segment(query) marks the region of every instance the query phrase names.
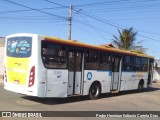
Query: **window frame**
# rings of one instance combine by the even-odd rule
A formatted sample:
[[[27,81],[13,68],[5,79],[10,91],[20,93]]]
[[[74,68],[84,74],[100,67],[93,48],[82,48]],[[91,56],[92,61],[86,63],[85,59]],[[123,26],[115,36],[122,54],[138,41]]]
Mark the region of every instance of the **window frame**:
[[[144,57],[141,57],[141,71],[146,72],[148,71],[149,65],[149,59]],[[146,63],[143,63],[144,58],[146,61]]]
[[[94,49],[86,49],[86,51],[85,51],[85,63],[84,64],[85,66],[84,68],[85,70],[99,70],[100,69],[100,51],[99,50],[94,50]],[[90,51],[90,52],[93,52],[93,51],[96,52],[97,54],[96,54],[98,57],[97,61],[95,61],[95,63],[94,63],[94,61],[91,61],[89,62],[89,61],[87,61],[87,53],[89,55],[90,53],[88,53]],[[92,67],[87,67],[87,64],[90,63],[90,64],[97,64],[96,66],[95,65],[89,65],[92,66]],[[93,56],[92,57],[90,57],[90,60],[91,60],[91,58],[93,58]],[[97,62],[97,63],[96,62]],[[93,67],[93,68],[92,68]]]
[[[43,64],[46,69],[67,69],[68,67],[68,56],[67,58],[68,54],[68,51],[66,45],[54,43],[55,42],[46,41],[42,40],[41,43],[41,57]],[[49,47],[49,45],[52,46],[48,49],[53,49],[54,51],[53,46],[57,48],[60,47],[58,48],[62,48],[58,50],[62,50],[66,53],[63,53],[66,55],[62,56],[51,55],[51,50],[49,54],[50,55],[44,55],[43,52],[43,44],[48,44]],[[55,61],[50,61],[53,62],[53,65],[50,65],[51,67],[46,66],[44,58],[47,57],[52,57],[52,56],[56,58],[57,60],[59,56],[59,60],[60,59],[62,59],[60,57],[65,57],[63,58],[64,60],[64,65],[63,63],[64,67],[54,67],[54,65]],[[60,62],[58,63],[57,61],[57,64],[61,64]],[[56,65],[58,66],[60,65]],[[48,64],[49,66],[49,63]]]
[[[109,70],[107,71],[111,70],[111,64],[112,58],[110,53],[105,52],[101,51],[103,52],[100,52],[100,56],[99,65],[99,69],[102,70]],[[108,65],[108,68],[106,68],[105,69],[103,65],[106,64]],[[105,56],[105,59],[107,58],[107,61],[106,59],[105,61],[103,57]],[[106,67],[106,65],[104,66]],[[103,66],[103,69],[102,67]]]
[[[6,54],[8,57],[19,58],[28,58],[32,56],[32,46],[33,38],[29,36],[15,36],[17,37],[13,37],[7,38],[6,50]],[[26,50],[22,50],[22,45],[21,47],[22,43],[21,42],[23,41],[27,41],[27,44],[29,44],[28,51],[29,49],[29,54],[28,52],[26,56],[25,53],[23,56],[22,52],[20,55],[20,51],[27,51],[27,47],[25,46],[27,45],[23,46]],[[13,51],[14,49],[15,51],[16,52],[12,53],[14,55],[11,55],[11,53],[9,53],[9,48],[11,52],[11,48]],[[14,41],[14,47],[13,50],[12,48],[13,43],[9,46],[9,42],[13,42]]]
[[[133,71],[133,61],[134,57],[130,55],[124,55],[123,58],[123,66],[122,70],[125,71]],[[129,57],[131,59],[129,61],[131,62],[125,62],[128,60],[125,58]]]

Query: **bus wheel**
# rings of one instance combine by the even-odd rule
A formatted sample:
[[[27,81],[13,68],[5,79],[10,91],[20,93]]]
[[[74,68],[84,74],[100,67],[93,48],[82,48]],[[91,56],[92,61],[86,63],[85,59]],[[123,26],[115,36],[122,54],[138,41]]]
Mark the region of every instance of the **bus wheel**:
[[[99,98],[99,97],[101,93],[101,88],[99,83],[93,83],[91,86],[89,91],[89,95],[90,99],[94,100]]]
[[[138,92],[142,92],[143,90],[143,81],[140,81],[138,85]]]

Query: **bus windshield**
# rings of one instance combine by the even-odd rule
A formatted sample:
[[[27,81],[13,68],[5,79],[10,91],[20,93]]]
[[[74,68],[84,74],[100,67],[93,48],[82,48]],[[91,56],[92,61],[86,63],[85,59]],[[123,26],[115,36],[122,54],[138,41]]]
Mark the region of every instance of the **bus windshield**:
[[[8,38],[7,41],[7,56],[11,57],[26,58],[31,56],[32,42],[32,37],[11,37],[13,38]]]

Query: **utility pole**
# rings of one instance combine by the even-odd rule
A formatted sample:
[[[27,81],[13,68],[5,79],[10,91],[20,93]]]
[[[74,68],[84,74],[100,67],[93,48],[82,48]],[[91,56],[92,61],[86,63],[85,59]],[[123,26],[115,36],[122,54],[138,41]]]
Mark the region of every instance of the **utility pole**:
[[[71,40],[71,36],[72,28],[72,11],[73,7],[70,3],[70,6],[68,18],[68,28],[69,26],[68,33],[68,40]]]

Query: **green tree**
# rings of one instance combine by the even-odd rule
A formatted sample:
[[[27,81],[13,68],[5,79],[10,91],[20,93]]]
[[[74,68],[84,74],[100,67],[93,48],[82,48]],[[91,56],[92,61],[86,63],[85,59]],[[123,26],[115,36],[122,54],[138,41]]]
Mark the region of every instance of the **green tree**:
[[[141,41],[136,43],[136,38],[137,32],[134,31],[132,27],[128,29],[122,29],[122,31],[118,30],[119,34],[119,36],[117,36],[113,35],[114,39],[111,40],[113,40],[113,44],[118,48],[120,49],[134,51],[134,52],[143,53],[145,52],[144,48],[141,46],[135,46],[139,43],[143,41]]]

